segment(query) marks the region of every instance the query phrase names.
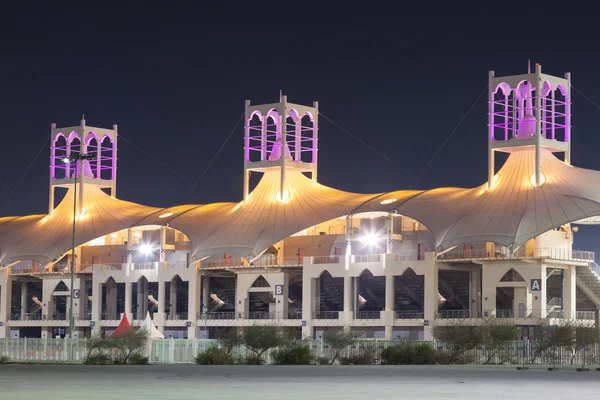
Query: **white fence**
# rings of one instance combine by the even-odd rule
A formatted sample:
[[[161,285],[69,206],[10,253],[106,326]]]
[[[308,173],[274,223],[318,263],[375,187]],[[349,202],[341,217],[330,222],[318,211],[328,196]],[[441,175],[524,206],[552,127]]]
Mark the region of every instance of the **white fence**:
[[[86,356],[86,339],[0,339],[0,356],[6,356],[12,362],[37,362],[82,363]],[[523,363],[545,365],[552,364],[553,359],[559,364],[567,364],[580,365],[584,362],[590,365],[600,365],[600,344],[591,345],[574,353],[568,349],[556,348],[536,354],[534,342],[508,342],[492,358],[491,363],[507,363],[519,364]],[[163,340],[153,340],[149,343],[145,352],[151,363],[193,363],[196,355],[200,352],[212,346],[218,346],[218,341],[211,339],[204,340],[200,339],[193,340],[183,339],[167,339]],[[376,361],[381,359],[381,353],[385,348],[402,343],[402,341],[376,340],[362,340],[340,352],[340,358],[360,354],[365,349],[371,349],[373,356]],[[309,347],[315,359],[323,357],[330,359],[334,356],[334,350],[322,342],[313,340],[305,342]],[[469,362],[475,364],[485,363],[489,359],[485,347],[478,347],[467,352]],[[246,357],[251,354],[246,348],[240,347],[235,350],[237,357]],[[442,342],[420,342],[430,343],[439,351],[447,350],[446,344]],[[264,353],[265,362],[269,364],[271,352]]]

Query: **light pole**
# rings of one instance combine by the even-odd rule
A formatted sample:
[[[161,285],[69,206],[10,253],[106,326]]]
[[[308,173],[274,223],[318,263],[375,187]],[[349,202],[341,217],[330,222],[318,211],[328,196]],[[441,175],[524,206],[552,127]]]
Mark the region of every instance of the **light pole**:
[[[77,169],[78,167],[77,162],[80,161],[80,169],[79,173],[82,174],[84,169],[83,162],[86,160],[95,160],[97,156],[82,154],[78,154],[74,156],[65,157],[63,161],[67,166],[67,170],[70,174],[70,164],[75,162],[74,181],[74,189],[73,194],[74,198],[73,203],[73,214],[72,237],[71,267],[70,276],[70,291],[69,314],[69,333],[71,339],[74,335],[74,319],[73,310],[74,284],[75,262],[75,239],[77,208],[77,177],[78,173]]]

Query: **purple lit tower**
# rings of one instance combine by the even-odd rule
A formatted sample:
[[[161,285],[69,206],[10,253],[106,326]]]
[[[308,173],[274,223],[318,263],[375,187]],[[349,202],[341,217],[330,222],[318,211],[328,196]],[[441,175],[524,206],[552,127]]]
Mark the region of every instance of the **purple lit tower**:
[[[494,71],[489,71],[489,96],[488,131],[489,155],[488,188],[493,185],[495,173],[494,156],[496,151],[509,152],[517,151],[527,147],[536,148],[535,171],[530,180],[532,185],[536,187],[543,185],[545,179],[541,166],[541,149],[545,148],[555,153],[564,153],[564,163],[570,164],[571,133],[570,128],[571,116],[570,112],[571,94],[570,73],[565,73],[565,79],[541,73],[541,64],[536,64],[534,73],[501,77],[495,77]]]
[[[71,188],[77,176],[78,198],[79,212],[82,213],[83,201],[83,186],[89,184],[94,185],[102,189],[108,189],[110,194],[113,199],[116,195],[117,149],[117,125],[113,125],[112,129],[99,128],[86,126],[85,119],[82,118],[80,125],[71,127],[57,128],[55,123],[51,125],[50,177],[49,214],[53,212],[55,205],[55,187]],[[96,160],[86,161],[82,165],[80,161],[71,163],[65,162],[65,158],[71,157],[80,154],[96,155]]]
[[[245,112],[244,176],[244,202],[249,196],[249,178],[252,171],[263,173],[277,168],[281,170],[280,189],[277,196],[279,202],[285,202],[289,194],[286,188],[286,170],[295,170],[303,172],[310,172],[313,181],[317,181],[318,133],[318,102],[314,102],[312,107],[287,102],[287,96],[281,95],[279,103],[252,105],[246,99]]]

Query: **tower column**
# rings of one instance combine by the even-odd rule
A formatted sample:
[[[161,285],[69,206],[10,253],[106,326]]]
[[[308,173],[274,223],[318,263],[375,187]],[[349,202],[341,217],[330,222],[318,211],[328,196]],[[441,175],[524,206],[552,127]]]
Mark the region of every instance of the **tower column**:
[[[158,280],[158,306],[157,313],[154,314],[154,319],[157,324],[157,328],[160,332],[164,334],[165,309],[166,297],[166,289],[164,281]]]
[[[286,196],[284,196],[286,174],[287,142],[286,116],[287,108],[287,96],[282,96],[282,105],[280,115],[280,126],[279,126],[281,137],[281,155],[280,159],[281,165],[280,188],[280,198],[283,202]]]
[[[199,334],[198,325],[198,309],[200,301],[201,286],[200,277],[198,271],[194,271],[194,275],[189,282],[188,287],[188,312],[187,321],[191,321],[191,325],[188,329],[188,339],[198,338]]]
[[[11,305],[12,283],[11,277],[7,268],[2,271],[0,271],[0,321],[3,322],[3,326],[0,327],[0,338],[8,338],[10,335],[10,329],[8,323],[10,316]]]
[[[344,294],[343,292],[344,300],[344,305],[345,323],[352,321],[353,317],[353,303],[354,305],[353,297],[354,293],[353,292],[353,277],[349,276],[344,276]]]
[[[428,321],[428,325],[424,327],[424,340],[432,340],[433,338],[431,330],[434,324],[436,315],[438,308],[438,269],[436,261],[431,258],[431,265],[424,277],[424,319]]]
[[[161,262],[165,262],[166,258],[166,252],[165,248],[166,244],[166,227],[161,227],[160,232],[160,250],[159,261]]]
[[[177,281],[178,280],[174,279],[170,281],[170,307],[169,318],[170,320],[174,320],[178,317],[176,317],[177,311]]]
[[[319,116],[318,109],[318,103],[316,100],[313,104],[313,108],[315,109],[315,113],[314,117],[313,126],[312,161],[314,168],[312,172],[312,180],[316,182],[317,180],[317,171],[318,149],[318,114]]]
[[[302,287],[302,319],[304,323],[302,327],[302,338],[313,339],[313,333],[312,327],[313,319],[313,308],[316,312],[316,299],[313,295],[315,291],[314,287],[316,279],[311,277],[308,273],[307,269],[303,268]]]
[[[28,283],[26,282],[22,282],[21,285],[21,320],[25,320],[26,315],[28,311]]]
[[[569,165],[571,164],[571,77],[570,73],[565,73],[565,79],[569,82],[566,89],[565,108],[565,140],[567,143],[568,149],[565,153],[565,163]]]
[[[572,266],[568,266],[564,271],[564,278],[563,285],[564,289],[563,296],[563,305],[564,317],[567,319],[576,319],[576,267]]]
[[[495,171],[494,149],[492,145],[494,141],[494,125],[494,115],[493,117],[494,109],[494,96],[493,79],[495,75],[495,71],[489,71],[489,83],[488,90],[489,94],[488,105],[489,108],[488,113],[488,188],[491,188]]]
[[[106,311],[108,320],[117,320],[117,284],[111,279],[109,279],[106,284]]]
[[[541,177],[541,141],[542,115],[541,102],[542,96],[541,65],[536,64],[535,78],[536,90],[535,94],[536,130],[535,148],[536,152],[535,165],[535,174],[536,186],[540,186],[542,184]]]
[[[130,320],[132,317],[132,282],[128,281],[126,282],[125,283],[125,303],[124,310],[127,315],[127,316]]]

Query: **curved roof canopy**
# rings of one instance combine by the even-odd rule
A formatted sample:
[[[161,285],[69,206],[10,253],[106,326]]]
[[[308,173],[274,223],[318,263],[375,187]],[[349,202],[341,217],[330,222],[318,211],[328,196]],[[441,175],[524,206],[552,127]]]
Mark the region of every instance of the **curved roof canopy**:
[[[433,234],[439,249],[464,243],[493,242],[504,245],[519,245],[544,232],[566,223],[578,221],[600,215],[600,172],[569,166],[557,158],[549,150],[542,150],[541,159],[545,180],[543,186],[535,187],[531,184],[535,168],[535,152],[532,147],[511,154],[495,178],[491,188],[487,189],[487,184],[472,189],[444,188],[420,191],[408,190],[374,194],[348,193],[319,184],[297,171],[287,171],[284,195],[279,194],[280,174],[278,170],[267,171],[246,202],[177,206],[165,209],[150,207],[112,198],[93,185],[84,185],[84,215],[76,217],[76,246],[97,238],[130,227],[148,225],[168,225],[188,235],[192,245],[192,260],[225,253],[254,257],[284,238],[320,223],[353,213],[378,211],[399,213],[415,219],[426,225]],[[0,218],[0,263],[5,264],[18,260],[31,259],[44,263],[55,260],[71,248],[74,191],[72,187],[57,208],[49,215]]]

